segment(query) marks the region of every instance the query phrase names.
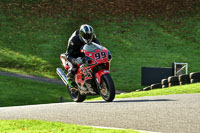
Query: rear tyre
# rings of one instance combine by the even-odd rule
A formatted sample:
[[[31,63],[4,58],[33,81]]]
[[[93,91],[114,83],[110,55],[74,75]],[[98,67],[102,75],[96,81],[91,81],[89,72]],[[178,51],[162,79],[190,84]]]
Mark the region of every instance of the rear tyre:
[[[105,101],[109,102],[113,101],[113,100],[115,97],[115,88],[114,83],[110,75],[111,74],[106,74],[102,76],[101,81],[101,85],[100,83],[101,89],[100,91],[99,89],[99,92],[102,97]]]
[[[69,86],[67,84],[67,89],[70,96],[74,102],[82,102],[86,99],[86,95],[81,95],[79,91],[77,90],[72,92]]]

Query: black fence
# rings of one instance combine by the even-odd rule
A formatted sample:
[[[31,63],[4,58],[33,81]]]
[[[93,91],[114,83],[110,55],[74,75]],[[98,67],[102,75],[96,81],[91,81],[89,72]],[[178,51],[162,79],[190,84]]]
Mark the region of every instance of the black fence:
[[[160,83],[161,80],[170,77],[168,76],[173,76],[173,68],[165,68],[149,67],[142,67],[141,76],[142,74],[141,78],[142,76],[141,85],[144,86],[148,86],[152,84],[159,83]]]

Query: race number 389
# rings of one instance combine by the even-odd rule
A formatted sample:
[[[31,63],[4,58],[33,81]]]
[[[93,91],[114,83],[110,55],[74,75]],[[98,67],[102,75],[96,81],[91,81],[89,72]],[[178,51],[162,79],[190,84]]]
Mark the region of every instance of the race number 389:
[[[95,53],[95,59],[98,60],[102,58],[106,58],[106,52],[101,52],[99,53]]]

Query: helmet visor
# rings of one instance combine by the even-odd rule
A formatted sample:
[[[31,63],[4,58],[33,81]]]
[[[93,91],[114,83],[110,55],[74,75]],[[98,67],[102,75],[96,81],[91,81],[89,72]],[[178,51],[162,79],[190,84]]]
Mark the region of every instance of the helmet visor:
[[[91,41],[93,38],[93,33],[87,33],[83,35],[83,38],[87,40],[87,41]]]

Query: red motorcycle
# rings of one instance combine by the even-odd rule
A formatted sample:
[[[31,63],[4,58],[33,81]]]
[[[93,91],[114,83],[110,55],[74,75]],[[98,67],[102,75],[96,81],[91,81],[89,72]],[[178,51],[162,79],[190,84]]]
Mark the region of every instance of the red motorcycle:
[[[110,64],[112,57],[110,51],[104,47],[92,42],[93,43],[87,44],[86,44],[82,47],[81,52],[84,55],[83,60],[84,58],[84,63],[80,65],[78,65],[78,69],[75,78],[73,86],[74,86],[74,89],[72,89],[68,86],[67,79],[66,75],[65,74],[61,68],[57,68],[57,73],[63,81],[67,87],[69,94],[73,101],[78,102],[82,102],[86,99],[86,95],[101,95],[105,101],[109,102],[113,101],[113,100],[115,96],[115,88],[114,83],[109,72],[110,70]],[[61,60],[65,70],[69,70],[70,67],[67,63],[65,56],[60,55]]]

